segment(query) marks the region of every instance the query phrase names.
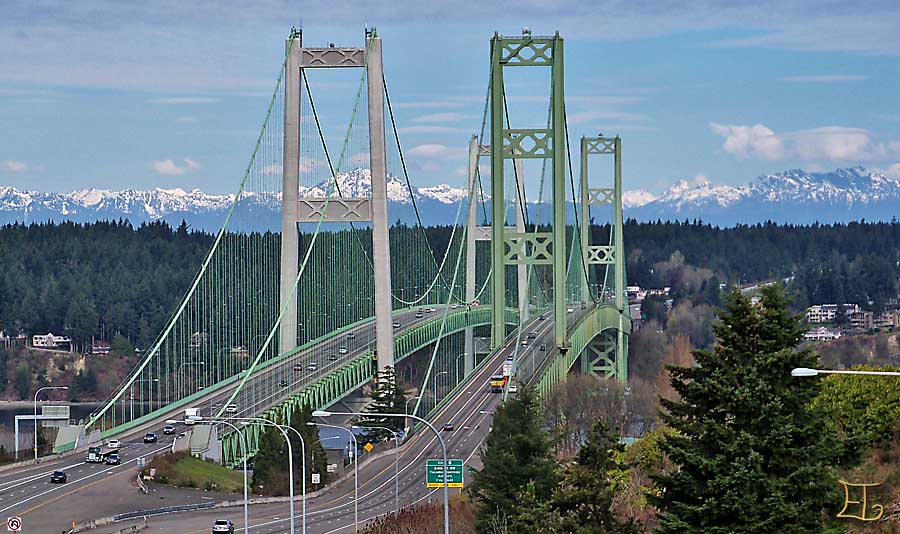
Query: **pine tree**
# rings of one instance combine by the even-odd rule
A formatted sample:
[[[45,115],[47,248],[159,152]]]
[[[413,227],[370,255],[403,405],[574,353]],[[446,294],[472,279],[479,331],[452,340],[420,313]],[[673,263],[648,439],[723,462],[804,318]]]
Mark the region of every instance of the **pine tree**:
[[[393,367],[389,366],[379,371],[375,385],[369,394],[372,400],[366,411],[372,415],[360,419],[359,424],[366,427],[385,428],[393,432],[398,432],[404,429],[404,419],[397,417],[379,417],[375,414],[400,414],[404,413],[407,393],[399,384]],[[378,433],[370,431],[379,439],[386,439],[392,436],[391,432]]]
[[[552,444],[541,426],[541,408],[534,393],[528,389],[522,389],[518,396],[507,401],[495,411],[492,428],[486,439],[485,448],[481,455],[483,469],[474,474],[473,493],[480,505],[478,512],[478,527],[480,532],[489,532],[489,526],[498,517],[514,515],[519,506],[519,500],[528,487],[529,483],[533,483],[534,498],[539,501],[548,501],[559,479],[556,464],[552,454]]]
[[[587,441],[580,449],[573,463],[565,467],[562,482],[554,494],[552,507],[561,515],[561,532],[580,534],[625,534],[640,531],[632,521],[624,522],[619,520],[614,513],[612,507],[616,489],[611,481],[612,472],[622,467],[614,458],[614,452],[621,452],[624,448],[602,420],[597,420],[589,431]]]
[[[675,432],[664,440],[661,447],[679,469],[653,478],[659,491],[650,497],[659,510],[658,533],[703,533],[820,532],[826,508],[832,507],[835,487],[831,468],[841,448],[821,410],[809,407],[819,388],[817,380],[791,378],[791,368],[815,366],[816,358],[809,350],[796,350],[804,330],[799,318],[788,313],[788,302],[781,288],[774,286],[763,288],[759,307],[739,292],[729,294],[715,330],[719,341],[713,350],[695,351],[696,367],[669,367],[673,385],[681,400],[662,399],[663,419]]]
[[[287,447],[283,435],[275,427],[267,426],[259,437],[258,450],[253,459],[253,477],[252,481],[253,491],[260,494],[281,496],[289,494],[289,489],[287,473]]]
[[[327,484],[327,458],[323,446],[319,440],[317,427],[306,425],[312,421],[312,410],[310,404],[304,404],[294,410],[290,422],[290,426],[297,430],[302,436],[305,445],[307,488],[311,487],[313,473],[318,473],[320,477],[319,488]],[[292,436],[293,458],[295,472],[294,477],[296,486],[301,487],[300,479],[302,472],[301,443],[291,431],[288,435]]]

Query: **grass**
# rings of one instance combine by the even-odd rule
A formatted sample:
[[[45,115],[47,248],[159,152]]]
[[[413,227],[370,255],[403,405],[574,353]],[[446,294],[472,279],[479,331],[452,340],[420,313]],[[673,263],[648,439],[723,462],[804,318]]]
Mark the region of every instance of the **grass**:
[[[161,483],[184,487],[201,488],[206,490],[230,493],[241,493],[243,489],[243,474],[239,471],[232,470],[212,462],[193,457],[185,452],[174,453],[155,457],[144,471],[147,472],[151,468],[156,468],[155,481]]]

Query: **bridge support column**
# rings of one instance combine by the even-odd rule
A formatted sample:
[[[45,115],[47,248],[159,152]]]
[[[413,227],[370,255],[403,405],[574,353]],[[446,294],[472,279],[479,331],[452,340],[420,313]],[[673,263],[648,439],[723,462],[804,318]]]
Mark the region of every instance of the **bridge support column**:
[[[521,234],[525,234],[525,209],[524,168],[523,163],[521,159],[515,159],[514,164],[516,185],[517,191],[515,204],[516,216],[516,231]],[[527,321],[529,317],[528,310],[528,266],[520,263],[517,267],[517,286],[519,317],[519,321],[523,322]]]
[[[552,37],[536,37],[525,31],[521,37],[500,36],[496,32],[491,41],[490,111],[491,115],[491,242],[493,275],[492,282],[492,319],[491,348],[500,347],[505,337],[506,265],[525,266],[539,264],[552,265],[554,294],[554,322],[555,346],[567,347],[566,300],[566,235],[565,216],[566,186],[563,63],[564,49],[563,40],[558,33]],[[552,159],[553,213],[552,232],[524,231],[520,223],[512,232],[505,228],[505,159]],[[551,123],[549,128],[510,128],[505,110],[503,72],[505,67],[550,67],[552,84],[551,99]],[[527,294],[527,282],[523,293]]]
[[[281,320],[279,353],[287,352],[297,347],[297,300],[294,285],[298,272],[299,250],[299,237],[297,225],[297,215],[299,191],[300,139],[300,72],[301,64],[299,52],[302,46],[302,34],[293,35],[287,40],[286,49],[290,51],[287,55],[284,87],[283,166],[281,255],[280,262],[280,304],[290,301]]]
[[[620,370],[620,358],[618,358],[618,331],[606,330],[589,342],[580,356],[582,373],[587,374],[598,374],[607,378],[616,378],[622,381]]]
[[[392,315],[392,301],[389,239],[387,213],[386,158],[384,132],[384,95],[381,39],[373,31],[367,40],[368,54],[366,64],[367,72],[370,157],[372,196],[373,247],[375,297],[375,320],[378,369],[381,370],[388,366],[394,367]]]
[[[469,143],[469,152],[468,181],[469,191],[467,208],[468,212],[466,236],[466,276],[465,299],[468,303],[475,299],[476,285],[476,237],[477,225],[476,220],[477,198],[477,170],[479,149],[477,136],[473,135]],[[466,377],[474,370],[475,362],[474,328],[470,327],[465,329],[464,340],[464,371]]]

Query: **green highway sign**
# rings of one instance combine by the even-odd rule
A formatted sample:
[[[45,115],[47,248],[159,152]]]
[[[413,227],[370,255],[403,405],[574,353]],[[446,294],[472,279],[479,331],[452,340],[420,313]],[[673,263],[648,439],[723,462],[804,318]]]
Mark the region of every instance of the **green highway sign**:
[[[430,488],[444,487],[444,468],[442,459],[428,459],[426,462],[426,486]],[[447,459],[448,487],[455,488],[463,488],[463,460],[459,459]]]

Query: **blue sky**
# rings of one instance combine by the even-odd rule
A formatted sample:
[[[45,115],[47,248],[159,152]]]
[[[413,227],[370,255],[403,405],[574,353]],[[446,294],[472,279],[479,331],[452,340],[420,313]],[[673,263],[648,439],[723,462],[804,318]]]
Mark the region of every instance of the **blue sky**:
[[[88,187],[112,189],[163,187],[199,188],[216,194],[233,191],[249,156],[282,60],[284,38],[291,25],[302,26],[307,45],[334,43],[361,46],[364,25],[376,26],[383,39],[386,75],[415,184],[463,183],[467,139],[479,129],[488,71],[488,41],[494,31],[517,35],[527,25],[538,35],[560,31],[566,39],[566,95],[571,139],[600,132],[623,136],[626,189],[645,188],[658,193],[679,179],[739,184],[763,173],[798,167],[815,171],[858,164],[900,176],[900,3],[893,1],[856,3],[806,0],[753,2],[701,0],[684,7],[668,2],[640,1],[507,3],[421,0],[304,2],[272,0],[254,2],[148,1],[139,4],[92,0],[69,2],[11,0],[0,7],[0,185],[61,192]],[[337,137],[348,116],[356,74],[344,73],[311,77],[319,90],[327,134]],[[508,93],[521,126],[539,126],[546,109],[533,98],[547,93],[547,75],[530,68],[531,76],[508,75]]]

